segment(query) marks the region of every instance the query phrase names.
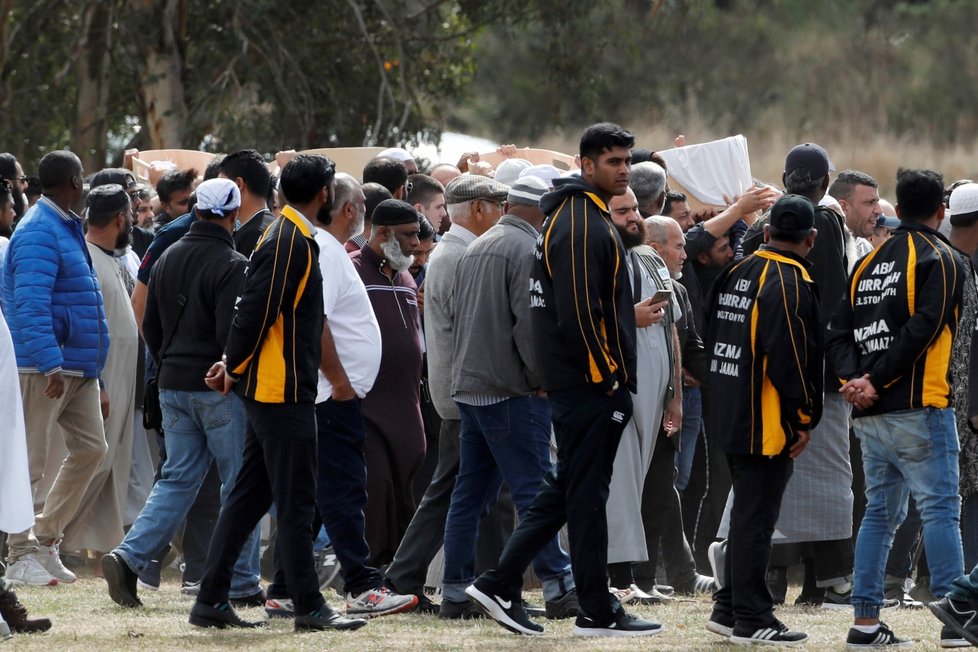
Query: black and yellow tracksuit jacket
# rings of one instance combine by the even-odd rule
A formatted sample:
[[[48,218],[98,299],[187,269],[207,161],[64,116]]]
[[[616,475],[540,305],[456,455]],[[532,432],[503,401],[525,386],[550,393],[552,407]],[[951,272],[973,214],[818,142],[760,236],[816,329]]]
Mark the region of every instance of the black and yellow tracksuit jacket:
[[[530,282],[530,315],[533,328],[536,363],[544,390],[554,390],[589,387],[608,393],[616,384],[634,392],[636,368],[634,298],[623,246],[605,202],[594,187],[580,178],[555,179],[555,189],[541,199],[540,207],[547,216],[537,240]]]
[[[250,259],[244,288],[236,306],[235,314],[225,347],[225,361],[228,372],[238,379],[235,390],[242,396],[262,403],[314,403],[317,395],[318,370],[321,354],[321,338],[324,318],[322,278],[318,262],[319,251],[308,222],[291,207],[285,206],[280,217],[267,227]]]
[[[818,291],[808,272],[811,263],[792,253],[765,245],[751,256],[727,267],[717,279],[710,297],[706,341],[709,364],[708,380],[711,395],[719,399],[707,415],[707,430],[717,437],[719,448],[728,453],[773,456],[780,454],[795,441],[797,430],[811,430],[821,418],[824,350]]]
[[[964,279],[961,264],[947,240],[935,230],[921,224],[903,223],[889,240],[858,262],[850,277],[846,299],[837,310],[830,326],[828,344],[829,360],[840,383],[868,373],[880,397],[869,409],[853,412],[856,417],[927,407],[944,408],[950,405],[949,367]]]

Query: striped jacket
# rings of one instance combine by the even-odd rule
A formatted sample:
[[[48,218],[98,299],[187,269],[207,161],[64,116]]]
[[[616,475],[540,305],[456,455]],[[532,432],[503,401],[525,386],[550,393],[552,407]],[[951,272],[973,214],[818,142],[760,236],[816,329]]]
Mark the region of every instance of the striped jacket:
[[[225,347],[225,359],[228,372],[238,379],[236,391],[244,397],[263,403],[314,403],[317,395],[318,370],[321,354],[321,338],[324,318],[322,278],[318,263],[319,250],[308,222],[291,207],[285,206],[280,217],[268,226],[250,259],[244,288],[235,308],[235,314]]]
[[[949,371],[952,345],[956,331],[965,272],[952,247],[940,233],[922,224],[903,223],[889,240],[860,260],[850,276],[847,295],[833,317],[828,340],[830,360],[840,383],[867,373],[880,396],[879,400],[866,410],[853,412],[855,417],[926,407],[943,408],[950,406]]]
[[[611,220],[607,206],[594,187],[580,179],[568,178],[555,180],[555,190],[542,197],[540,207],[548,216],[537,239],[530,282],[530,315],[534,333],[536,365],[544,389],[556,390],[588,386],[607,393],[618,383],[634,393],[636,367],[634,298],[623,246]]]
[[[791,253],[765,245],[754,254],[726,268],[717,279],[710,297],[705,345],[709,356],[708,384],[715,403],[707,414],[706,429],[717,438],[720,448],[728,453],[773,456],[780,454],[795,441],[796,431],[813,429],[821,417],[824,351],[818,291],[808,272],[809,262]]]

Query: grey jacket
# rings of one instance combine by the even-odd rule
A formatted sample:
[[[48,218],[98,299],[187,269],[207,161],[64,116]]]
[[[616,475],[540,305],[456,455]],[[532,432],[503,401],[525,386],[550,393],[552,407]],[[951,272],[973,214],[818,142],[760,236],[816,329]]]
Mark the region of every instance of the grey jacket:
[[[460,420],[458,409],[451,397],[452,352],[455,320],[454,298],[454,282],[458,263],[467,246],[466,241],[449,229],[435,249],[427,265],[424,283],[424,326],[428,365],[429,387],[433,404],[442,419]]]
[[[534,245],[538,234],[528,222],[515,216],[506,215],[467,249],[458,266],[455,282],[455,307],[454,360],[452,366],[452,393],[478,394],[509,398],[530,395],[540,387],[540,382],[530,367],[533,360],[529,286]]]

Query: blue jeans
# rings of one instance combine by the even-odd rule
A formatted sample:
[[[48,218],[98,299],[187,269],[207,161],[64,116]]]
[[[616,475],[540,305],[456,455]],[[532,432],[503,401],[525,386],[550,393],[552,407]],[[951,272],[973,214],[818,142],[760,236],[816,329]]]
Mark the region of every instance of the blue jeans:
[[[460,466],[445,525],[443,594],[445,599],[456,602],[466,602],[465,588],[474,581],[475,542],[479,521],[495,503],[503,481],[507,482],[521,520],[525,519],[545,475],[552,467],[550,459],[551,409],[547,399],[535,397],[517,397],[488,406],[474,406],[458,403],[461,419],[460,446]],[[555,535],[533,560],[534,569],[542,582],[545,601],[555,600],[574,587],[569,556],[560,547],[558,539]]]
[[[675,486],[678,491],[684,491],[688,483],[696,449],[696,443],[702,428],[702,396],[700,387],[683,387],[683,416],[680,437],[680,450],[676,454],[675,462],[677,470]]]
[[[856,618],[878,618],[883,598],[884,569],[895,531],[906,516],[908,496],[912,494],[922,518],[925,544],[931,571],[931,589],[936,597],[943,597],[951,588],[952,582],[963,573],[962,545],[959,527],[958,462],[959,446],[953,409],[922,408],[854,419],[853,427],[861,443],[866,483],[867,507],[856,542],[854,584],[852,600]]]
[[[142,572],[154,558],[157,552],[170,542],[192,505],[212,461],[216,461],[222,481],[221,494],[222,505],[227,498],[241,465],[246,421],[243,405],[237,395],[222,396],[214,391],[196,392],[161,389],[160,396],[167,453],[160,479],[156,482],[144,507],[121,544],[115,550],[135,572]],[[249,537],[235,566],[230,595],[237,598],[253,595],[259,591],[259,533],[256,528]]]

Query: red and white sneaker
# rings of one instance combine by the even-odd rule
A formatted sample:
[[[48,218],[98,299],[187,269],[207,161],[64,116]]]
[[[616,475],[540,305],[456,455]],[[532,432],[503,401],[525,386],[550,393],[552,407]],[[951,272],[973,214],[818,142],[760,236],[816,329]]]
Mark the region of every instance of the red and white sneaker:
[[[395,593],[385,587],[381,586],[361,593],[355,596],[349,592],[346,596],[346,612],[348,616],[356,616],[369,618],[405,612],[415,607],[418,603],[418,597],[412,594],[403,595]]]

